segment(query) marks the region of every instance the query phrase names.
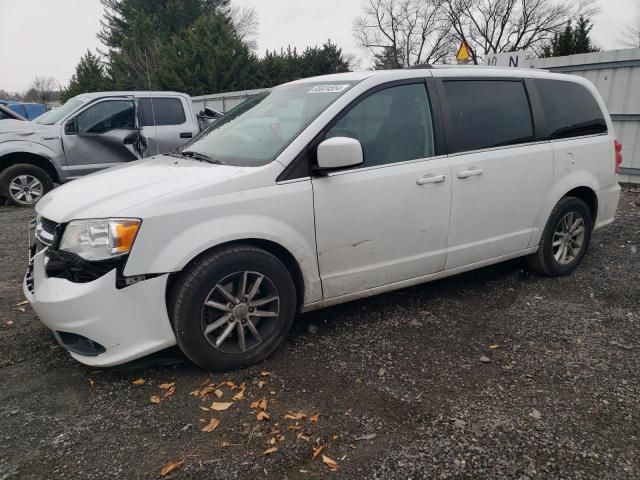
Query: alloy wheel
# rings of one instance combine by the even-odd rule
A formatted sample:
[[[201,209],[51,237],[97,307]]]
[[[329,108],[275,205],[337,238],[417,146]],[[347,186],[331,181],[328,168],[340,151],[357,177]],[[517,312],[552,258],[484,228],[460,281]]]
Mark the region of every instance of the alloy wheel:
[[[574,261],[579,254],[584,243],[585,235],[585,223],[583,218],[578,212],[572,211],[564,215],[557,224],[554,232],[552,244],[552,250],[555,260],[562,265],[567,265]]]
[[[280,304],[280,297],[273,281],[266,275],[251,271],[242,271],[228,275],[216,284],[207,296],[202,308],[201,321],[202,332],[209,343],[216,349],[225,353],[243,353],[253,349],[265,341],[274,328],[279,314]]]
[[[31,205],[36,203],[42,196],[44,191],[44,187],[41,181],[33,175],[25,174],[21,174],[12,179],[9,184],[9,193],[12,199],[16,202],[23,205]]]

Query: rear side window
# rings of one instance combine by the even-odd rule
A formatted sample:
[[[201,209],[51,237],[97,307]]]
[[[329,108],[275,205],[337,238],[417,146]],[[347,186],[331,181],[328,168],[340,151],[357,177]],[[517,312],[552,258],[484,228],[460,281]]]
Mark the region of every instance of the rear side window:
[[[503,146],[517,144],[532,141],[534,137],[533,124],[528,98],[522,81],[496,80],[444,80],[444,88],[449,110],[449,133],[447,139],[449,153],[454,153]]]
[[[186,117],[182,103],[179,98],[141,98],[138,103],[139,111],[139,121],[141,126],[159,126],[180,125],[186,122]]]
[[[583,85],[571,82],[556,80],[537,79],[536,84],[542,100],[546,123],[546,139],[559,139],[580,136],[607,133],[607,127],[603,113],[592,94]]]

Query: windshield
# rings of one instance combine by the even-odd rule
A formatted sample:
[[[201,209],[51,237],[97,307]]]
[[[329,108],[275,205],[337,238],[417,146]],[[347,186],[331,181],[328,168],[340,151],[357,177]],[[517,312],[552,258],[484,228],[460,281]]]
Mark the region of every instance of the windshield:
[[[220,163],[238,166],[260,166],[273,161],[281,151],[332,103],[352,86],[354,82],[326,82],[304,83],[281,86],[260,94],[239,105],[213,124],[181,150],[204,155]]]
[[[52,125],[58,122],[74,111],[89,100],[91,97],[83,96],[77,96],[70,99],[63,105],[59,108],[47,112],[37,117],[34,122],[47,125]]]

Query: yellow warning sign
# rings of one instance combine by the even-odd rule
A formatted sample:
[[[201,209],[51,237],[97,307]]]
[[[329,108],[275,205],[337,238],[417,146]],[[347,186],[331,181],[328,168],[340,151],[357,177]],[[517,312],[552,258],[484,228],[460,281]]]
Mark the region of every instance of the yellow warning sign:
[[[470,61],[471,59],[470,48],[467,42],[463,41],[460,46],[457,52],[456,56],[456,60],[460,63],[466,63]]]

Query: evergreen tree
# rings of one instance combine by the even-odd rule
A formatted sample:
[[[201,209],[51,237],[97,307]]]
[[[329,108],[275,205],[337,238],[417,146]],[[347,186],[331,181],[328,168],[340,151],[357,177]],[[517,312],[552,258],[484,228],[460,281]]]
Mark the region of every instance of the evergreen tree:
[[[569,21],[563,32],[555,35],[550,44],[544,47],[542,57],[552,57],[570,55],[584,53],[596,52],[600,50],[591,42],[590,33],[593,26],[588,18],[580,17],[575,28],[572,26],[572,22]]]
[[[184,91],[192,95],[202,95],[211,93],[246,89],[255,87],[258,71],[258,59],[237,36],[228,19],[217,13],[203,14],[195,23],[181,35],[176,35],[160,52],[157,67],[156,79],[159,89]]]
[[[61,95],[61,101],[64,102],[72,97],[82,93],[102,91],[108,88],[108,84],[104,72],[104,68],[97,55],[94,55],[91,51],[87,50],[76,67],[75,72],[71,78],[69,85],[63,91]]]
[[[385,47],[381,52],[374,55],[374,63],[373,70],[383,70],[403,68],[402,67],[401,63],[398,61],[397,56],[392,47]]]

